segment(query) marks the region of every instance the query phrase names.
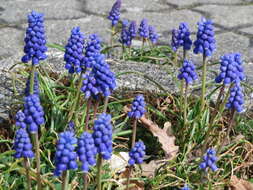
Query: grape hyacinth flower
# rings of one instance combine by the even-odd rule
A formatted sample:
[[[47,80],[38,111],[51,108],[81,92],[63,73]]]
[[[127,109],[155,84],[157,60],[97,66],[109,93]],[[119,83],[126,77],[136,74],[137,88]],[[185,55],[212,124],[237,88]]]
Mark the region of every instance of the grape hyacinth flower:
[[[70,121],[67,126],[67,131],[69,131],[73,133],[75,133],[75,125],[74,121]]]
[[[85,99],[89,99],[91,97],[96,98],[99,93],[100,92],[98,86],[98,85],[94,76],[94,73],[91,71],[86,71],[86,72],[83,76],[83,84],[81,90],[84,94]]]
[[[237,82],[230,90],[230,96],[226,105],[227,108],[230,109],[234,109],[239,113],[243,111],[244,110],[243,106],[244,102],[244,96],[243,92],[242,87],[241,87],[239,82]]]
[[[197,54],[201,53],[203,56],[208,57],[212,55],[216,48],[215,32],[214,33],[213,22],[210,20],[206,20],[205,18],[201,18],[203,19],[199,22],[198,23],[198,27],[197,38],[195,42],[194,43],[195,48],[194,49],[194,53]]]
[[[133,166],[135,164],[139,164],[143,163],[143,159],[145,155],[145,146],[143,142],[141,141],[137,141],[139,142],[136,142],[134,146],[129,153],[130,158],[128,162],[130,166]]]
[[[112,130],[111,119],[111,115],[105,113],[101,113],[103,114],[100,114],[97,120],[95,120],[94,125],[94,129],[93,136],[95,145],[97,148],[97,152],[102,155],[102,158],[106,160],[108,160],[111,158],[112,152]]]
[[[223,80],[224,85],[226,85],[230,84],[234,82],[241,81],[245,79],[244,71],[242,66],[243,62],[241,59],[241,54],[237,53],[229,53],[231,54],[226,54],[223,56],[221,56],[220,61],[221,66],[220,67],[220,74],[215,78],[216,83],[221,83]]]
[[[132,38],[133,40],[137,35],[137,28],[136,21],[132,21],[129,26],[129,30],[128,28],[130,38],[132,42]]]
[[[26,35],[24,39],[25,44],[24,48],[24,52],[25,54],[22,58],[22,62],[25,63],[30,62],[28,61],[32,60],[32,65],[36,65],[40,63],[38,62],[47,58],[46,54],[44,53],[47,51],[44,24],[44,16],[43,14],[32,11],[28,16],[28,27],[26,30]]]
[[[110,21],[111,19],[112,24],[112,28],[113,26],[114,28],[115,24],[116,26],[120,18],[120,12],[121,4],[121,0],[116,0],[116,1],[113,5],[111,11],[109,12],[109,16],[107,17]]]
[[[180,189],[182,190],[191,190],[186,183],[183,188]]]
[[[41,107],[39,96],[38,96],[34,94],[32,95],[26,96],[24,99],[25,103],[24,104],[24,113],[26,118],[25,121],[28,126],[28,131],[31,133],[37,133],[38,131],[38,127],[43,124],[45,123],[44,116],[44,112],[42,106]]]
[[[187,84],[191,84],[193,81],[198,79],[198,78],[197,74],[195,70],[195,66],[191,61],[185,60],[184,60],[182,68],[180,70],[180,74],[178,75],[178,79],[180,80],[184,79],[186,83]]]
[[[15,126],[16,124],[16,126],[21,128],[26,129],[26,125],[25,120],[26,119],[25,115],[22,110],[19,110],[16,114],[15,118],[16,118]]]
[[[199,166],[201,170],[202,169],[206,171],[208,169],[206,168],[210,168],[213,171],[217,171],[218,169],[216,165],[217,158],[216,155],[216,151],[214,149],[210,148],[209,148],[206,153],[203,157],[203,162],[201,162]]]
[[[130,40],[129,36],[128,25],[129,24],[128,20],[124,19],[122,22],[122,26],[121,33],[119,41],[122,45],[127,46],[128,46]]]
[[[60,176],[61,175],[63,171],[70,170],[74,170],[78,168],[77,161],[77,154],[75,151],[75,146],[77,142],[77,140],[74,135],[74,133],[69,131],[64,132],[60,133],[58,142],[57,143],[57,149],[55,155],[55,163],[56,167],[54,171],[54,175],[56,176]]]
[[[146,105],[144,100],[144,96],[142,95],[137,95],[134,99],[132,103],[131,110],[132,111],[128,112],[128,115],[129,117],[138,119],[142,117],[146,111],[145,108]]]
[[[32,146],[29,135],[26,130],[27,129],[21,128],[16,131],[14,146],[13,148],[15,151],[14,157],[17,158],[33,158],[34,156],[34,154],[32,150]]]
[[[176,52],[180,46],[179,39],[178,41],[179,36],[178,38],[179,34],[179,31],[177,29],[173,29],[172,31],[171,46],[173,51]]]
[[[82,171],[83,171],[87,173],[89,171],[89,167],[92,166],[94,166],[96,163],[96,159],[95,159],[97,152],[92,135],[90,133],[86,132],[84,132],[78,140],[78,146],[77,151],[79,158],[79,159],[82,163],[82,167],[81,165]]]
[[[96,60],[95,59],[98,54],[100,54],[101,48],[101,41],[100,37],[96,34],[92,34],[89,36],[89,40],[86,46],[85,51],[85,55],[81,64],[83,71],[84,71],[93,67],[96,62]]]
[[[110,96],[112,92],[116,87],[116,78],[114,72],[111,71],[110,68],[109,64],[107,64],[105,59],[105,55],[101,54],[98,54],[95,58],[95,64],[94,64],[92,72],[93,72],[98,86],[99,92],[105,97],[106,97]]]
[[[148,39],[149,37],[149,27],[147,19],[144,18],[141,22],[140,26],[139,27],[138,32],[141,38],[142,37],[144,39]]]
[[[159,36],[156,31],[156,30],[154,26],[149,26],[149,40],[153,43],[151,44],[156,44],[158,40]]]
[[[34,86],[33,93],[34,94],[39,96],[40,92],[39,85],[38,74],[36,71],[34,74],[34,81],[33,88]],[[30,94],[30,85],[31,75],[30,75],[27,80],[26,83],[26,87],[24,92],[25,96],[29,96]]]
[[[80,27],[74,27],[71,31],[71,35],[66,46],[65,47],[64,61],[66,62],[65,67],[71,74],[73,73],[77,73],[81,72],[81,62],[83,59],[84,40],[85,39],[84,34],[80,31]]]

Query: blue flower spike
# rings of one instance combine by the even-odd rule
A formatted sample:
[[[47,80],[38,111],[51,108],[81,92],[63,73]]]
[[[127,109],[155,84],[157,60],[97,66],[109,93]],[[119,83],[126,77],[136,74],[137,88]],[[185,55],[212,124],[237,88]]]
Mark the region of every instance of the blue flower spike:
[[[55,165],[56,167],[54,171],[54,175],[56,176],[60,176],[62,173],[63,172],[67,170],[74,170],[78,168],[77,161],[77,154],[75,151],[75,147],[77,143],[77,139],[75,137],[73,132],[68,131],[60,133],[56,148],[57,148],[55,155]]]
[[[195,48],[194,49],[194,53],[197,54],[203,54],[203,56],[207,57],[212,56],[213,53],[216,49],[216,45],[215,34],[213,24],[214,23],[210,20],[206,20],[205,18],[201,18],[203,19],[199,22],[198,23],[198,29],[196,41],[194,43]]]
[[[64,61],[66,62],[65,67],[68,71],[68,72],[72,74],[75,73],[79,73],[82,71],[81,66],[81,61],[83,60],[84,40],[85,39],[84,34],[80,31],[80,27],[74,27],[71,32],[71,35],[66,46],[65,47]]]
[[[15,120],[16,118],[16,122],[15,125],[20,128],[26,129],[26,125],[25,121],[26,117],[22,110],[20,110],[16,113]]]
[[[25,128],[21,128],[16,131],[14,146],[13,148],[15,151],[14,157],[17,158],[33,158],[34,156],[34,154],[32,150],[32,146],[29,135],[27,132]]]
[[[195,69],[196,69],[194,64],[190,61],[186,60],[184,60],[182,68],[180,68],[180,72],[178,76],[179,81],[180,80],[184,79],[186,83],[186,84],[190,84],[194,82],[193,81],[197,80],[198,78],[197,74]]]
[[[152,44],[156,44],[159,38],[159,36],[157,32],[156,31],[155,27],[153,26],[149,26],[149,40],[150,40]]]
[[[91,134],[87,132],[83,132],[83,133],[79,139],[78,140],[78,146],[77,151],[80,162],[81,160],[82,165],[81,167],[82,171],[86,172],[86,173],[88,172],[90,167],[95,165],[96,163],[96,158],[97,150],[94,143],[94,140]]]
[[[203,162],[200,163],[199,168],[205,171],[207,171],[208,167],[209,168],[214,172],[218,170],[218,167],[216,165],[217,159],[216,155],[216,151],[214,149],[210,148],[209,148],[206,153],[203,157]]]
[[[103,114],[100,114],[97,120],[95,120],[94,125],[94,131],[92,137],[93,135],[94,142],[98,153],[101,154],[103,159],[108,160],[111,158],[112,154],[112,132],[111,115],[105,113],[101,113]]]
[[[186,183],[183,188],[180,189],[182,190],[191,190],[189,186],[188,186]]]
[[[34,87],[33,94],[38,95],[39,97],[40,92],[39,83],[38,76],[38,72],[35,72],[34,75]],[[26,82],[25,92],[24,90],[24,92],[25,96],[29,96],[30,94],[30,83],[31,73]]]
[[[120,14],[121,2],[122,4],[121,0],[116,0],[116,1],[113,5],[110,12],[109,13],[108,17],[106,17],[110,20],[111,20],[112,27],[116,26],[118,23],[120,19]]]
[[[244,106],[243,108],[244,102],[244,97],[243,90],[240,84],[240,82],[236,82],[238,83],[235,83],[233,87],[230,90],[230,96],[227,103],[226,102],[226,107],[229,109],[234,109],[239,113],[244,111]]]
[[[38,65],[40,60],[45,60],[47,57],[46,53],[47,49],[46,44],[46,39],[44,25],[44,16],[43,14],[32,11],[28,16],[28,27],[26,30],[26,34],[24,40],[25,43],[24,50],[25,55],[21,59],[23,63],[28,63],[31,59],[32,61],[32,65]]]
[[[146,148],[143,142],[141,141],[137,141],[139,142],[136,142],[134,146],[129,153],[129,156],[130,158],[128,162],[129,165],[132,166],[135,164],[139,164],[143,163],[143,159],[145,155],[145,148]]]
[[[139,36],[143,38],[145,40],[147,40],[149,37],[149,29],[148,20],[144,18],[141,22],[138,30]]]
[[[144,96],[142,95],[137,95],[134,99],[132,103],[131,110],[132,111],[128,112],[128,116],[131,118],[139,119],[140,118],[145,114],[146,110],[145,108],[146,104],[144,98]]]

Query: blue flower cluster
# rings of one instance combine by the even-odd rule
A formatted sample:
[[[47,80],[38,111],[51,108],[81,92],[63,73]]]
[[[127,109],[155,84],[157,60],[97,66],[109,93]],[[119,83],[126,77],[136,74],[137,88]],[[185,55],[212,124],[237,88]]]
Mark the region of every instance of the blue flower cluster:
[[[85,75],[84,73],[83,76],[83,85],[81,89],[82,92],[84,93],[85,99],[89,99],[91,97],[96,97],[99,93],[99,91],[96,80],[94,76],[94,73],[90,71],[86,71]]]
[[[95,64],[94,64],[92,72],[93,72],[98,86],[99,91],[102,95],[106,97],[111,95],[112,91],[116,88],[116,79],[115,75],[110,69],[110,67],[108,63],[106,62],[105,57],[103,54],[98,54],[95,58]]]
[[[184,79],[187,84],[191,84],[193,81],[198,79],[198,78],[197,74],[195,70],[195,66],[191,61],[185,60],[184,60],[182,68],[180,68],[180,74],[178,75],[178,79],[180,80]]]
[[[149,27],[147,19],[144,18],[141,22],[138,30],[140,37],[145,38],[143,39],[148,39],[149,37]]]
[[[149,40],[153,43],[151,44],[156,44],[159,38],[159,36],[157,32],[156,31],[155,27],[153,26],[149,26]]]
[[[56,167],[54,171],[54,175],[56,176],[60,176],[62,173],[64,171],[78,168],[77,161],[77,154],[75,151],[75,146],[77,142],[77,140],[74,136],[74,133],[70,132],[71,131],[68,131],[60,133],[58,142],[57,143],[57,150],[55,154],[55,163]]]
[[[213,22],[210,20],[206,20],[205,18],[201,18],[203,19],[199,22],[198,23],[198,27],[197,38],[195,42],[194,43],[195,48],[194,49],[194,53],[196,54],[200,53],[204,55],[203,56],[207,57],[212,55],[216,48],[215,32],[214,33]]]
[[[186,183],[183,188],[180,189],[182,190],[191,190]]]
[[[217,171],[218,169],[216,165],[217,158],[216,155],[216,151],[214,149],[210,148],[211,149],[208,149],[206,153],[203,157],[203,162],[201,162],[199,166],[201,170],[202,169],[206,171],[208,167],[211,168],[212,171]]]
[[[16,131],[16,132],[14,144],[14,147],[13,147],[15,151],[14,157],[17,158],[33,158],[34,156],[34,154],[32,150],[32,145],[28,134],[26,130],[27,129],[21,128]]]
[[[134,146],[129,153],[130,158],[128,162],[130,166],[131,166],[135,164],[141,164],[143,161],[143,159],[145,155],[145,146],[143,142],[141,141],[137,141],[139,142],[136,142]]]
[[[178,30],[174,29],[172,31],[172,40],[171,45],[174,51],[177,51],[178,48],[182,46],[184,50],[189,50],[191,49],[192,41],[190,38],[190,32],[189,27],[187,23],[183,22],[184,23],[180,23],[179,28]]]
[[[28,27],[26,31],[26,35],[24,41],[25,42],[24,51],[25,55],[22,58],[22,62],[26,63],[32,60],[32,64],[35,65],[39,64],[40,59],[41,60],[45,60],[47,57],[45,53],[47,51],[44,24],[44,15],[33,11],[28,15]]]
[[[38,74],[36,71],[34,74],[34,85],[33,94],[38,95],[39,97],[40,92],[39,85]],[[30,75],[27,80],[26,83],[26,87],[24,92],[25,96],[29,96],[30,94],[30,81],[31,75]]]
[[[96,60],[95,59],[98,54],[100,54],[101,48],[101,41],[100,37],[96,34],[92,34],[89,36],[89,40],[85,48],[85,55],[81,64],[83,70],[87,69],[88,68],[92,68],[96,62]]]
[[[81,72],[81,63],[83,59],[84,39],[85,39],[84,34],[80,31],[80,27],[74,27],[71,32],[71,35],[66,46],[65,47],[64,61],[66,62],[65,67],[69,72],[70,73],[77,73]]]
[[[134,99],[132,103],[131,110],[132,111],[128,112],[128,115],[129,117],[138,119],[142,117],[146,111],[145,108],[146,104],[145,103],[144,96],[142,95],[137,95]]]
[[[97,152],[101,154],[103,158],[103,159],[107,160],[111,158],[112,152],[112,133],[111,116],[108,114],[102,113],[102,115],[101,113],[96,121],[95,119],[94,125],[94,129],[93,136],[95,144],[95,145],[97,148]]]
[[[136,37],[137,33],[136,23],[137,22],[133,21],[129,24],[128,20],[123,20],[122,22],[122,26],[121,35],[119,41],[122,44],[129,47],[132,45],[132,40]]]
[[[118,22],[120,18],[120,12],[121,4],[121,0],[116,0],[116,1],[113,5],[111,11],[109,13],[108,19],[111,20],[113,28],[116,24],[117,25]]]
[[[24,113],[26,118],[25,121],[28,126],[29,126],[28,131],[31,133],[37,133],[38,131],[38,127],[43,124],[44,124],[45,120],[44,119],[44,112],[42,106],[41,107],[39,96],[38,96],[34,94],[32,95],[26,96],[24,99],[25,103],[24,104]]]
[[[226,105],[227,108],[230,109],[235,109],[238,113],[242,112],[244,108],[243,109],[244,100],[244,96],[242,88],[240,85],[239,81],[238,83],[235,83],[233,87],[230,90],[230,96]]]
[[[16,117],[16,123],[15,124],[16,126],[21,128],[26,129],[26,125],[25,120],[26,119],[25,115],[22,110],[19,110],[16,114],[15,119]]]
[[[241,55],[238,53],[233,53],[229,54],[226,54],[220,58],[220,74],[216,77],[215,81],[218,83],[223,82],[225,85],[230,84],[233,82],[237,82],[241,81],[245,79],[244,71],[242,65],[243,63],[241,59]]]
[[[78,148],[77,152],[79,157],[79,159],[82,163],[82,167],[81,165],[82,171],[87,172],[89,171],[89,167],[92,166],[94,166],[96,163],[96,159],[95,159],[97,152],[92,135],[90,133],[86,132],[84,132],[78,140]]]

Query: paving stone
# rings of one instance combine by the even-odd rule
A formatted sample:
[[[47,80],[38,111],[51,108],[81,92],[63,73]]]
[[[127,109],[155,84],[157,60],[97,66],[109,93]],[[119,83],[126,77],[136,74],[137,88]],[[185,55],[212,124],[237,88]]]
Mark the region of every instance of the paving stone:
[[[184,6],[191,7],[192,7],[203,4],[220,4],[224,5],[222,4],[232,5],[240,3],[244,3],[244,1],[242,0],[221,0],[223,1],[219,0],[165,0],[163,1],[169,3],[167,4],[172,4],[176,5],[180,8],[181,7],[186,7]]]
[[[227,6],[209,5],[203,5],[205,6],[198,7],[194,9],[197,10],[203,11],[210,14],[214,22],[222,26],[227,28],[231,27],[240,28],[237,26],[244,26],[251,25],[253,22],[253,5],[243,6]]]

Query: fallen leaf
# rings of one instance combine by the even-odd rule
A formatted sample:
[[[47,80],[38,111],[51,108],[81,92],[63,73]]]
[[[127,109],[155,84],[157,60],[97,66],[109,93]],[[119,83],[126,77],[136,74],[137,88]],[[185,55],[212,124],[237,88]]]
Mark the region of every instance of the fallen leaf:
[[[151,178],[155,176],[155,174],[156,170],[160,168],[165,162],[167,160],[153,160],[148,163],[145,163],[141,164],[142,172],[142,176],[148,177]]]
[[[168,135],[167,131],[169,127],[170,126],[168,122],[166,122],[166,126],[162,129],[156,124],[144,116],[140,118],[140,120],[151,133],[158,138],[158,140],[161,144],[166,156],[166,158],[171,159],[173,159],[176,155],[178,151],[178,146],[175,145],[175,137],[173,136]]]
[[[242,179],[238,179],[236,176],[232,176],[230,181],[230,185],[232,190],[253,190],[253,184],[247,181]]]
[[[113,171],[118,172],[122,172],[126,167],[128,165],[129,155],[127,152],[120,152],[117,154],[113,154],[109,162],[110,162],[110,166]]]
[[[144,182],[142,181],[134,180],[130,180],[129,184],[129,188],[127,189],[132,190],[144,190]],[[120,177],[120,179],[126,179],[129,175],[129,167],[125,168],[125,171],[122,172],[119,177]],[[125,180],[121,183],[125,186],[126,186],[126,180]],[[133,175],[133,169],[132,171],[132,175]],[[133,177],[134,177],[134,176],[130,176]]]

